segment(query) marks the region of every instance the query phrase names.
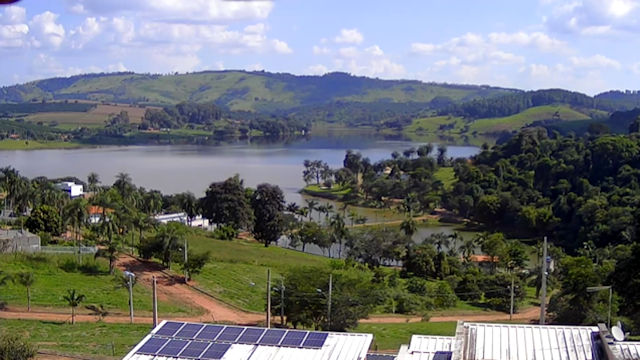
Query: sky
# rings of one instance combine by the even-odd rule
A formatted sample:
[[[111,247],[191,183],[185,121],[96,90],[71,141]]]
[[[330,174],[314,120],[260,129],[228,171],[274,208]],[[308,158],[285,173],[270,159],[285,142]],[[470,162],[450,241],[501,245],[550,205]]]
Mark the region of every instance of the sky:
[[[640,0],[404,0],[400,1],[314,0],[23,0],[0,9],[0,85],[10,85],[45,78],[97,72],[129,71],[160,74],[230,69],[260,70],[315,75],[335,71],[386,79],[415,79],[428,82],[479,84],[526,89],[563,88],[593,95],[608,90],[638,90],[640,84]]]

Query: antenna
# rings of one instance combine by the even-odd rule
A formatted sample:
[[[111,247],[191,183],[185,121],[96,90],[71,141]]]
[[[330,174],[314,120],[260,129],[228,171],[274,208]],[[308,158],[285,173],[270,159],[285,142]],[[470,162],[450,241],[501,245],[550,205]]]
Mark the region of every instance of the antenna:
[[[611,333],[614,339],[619,342],[625,340],[625,335],[621,328],[617,326],[613,326],[611,330]]]

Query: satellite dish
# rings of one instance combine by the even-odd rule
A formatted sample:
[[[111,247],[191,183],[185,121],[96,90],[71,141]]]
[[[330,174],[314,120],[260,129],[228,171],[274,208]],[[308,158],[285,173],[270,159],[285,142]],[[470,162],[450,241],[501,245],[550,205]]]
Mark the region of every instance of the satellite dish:
[[[615,340],[618,341],[624,341],[625,339],[625,335],[621,328],[617,326],[613,326],[611,330],[612,335]]]

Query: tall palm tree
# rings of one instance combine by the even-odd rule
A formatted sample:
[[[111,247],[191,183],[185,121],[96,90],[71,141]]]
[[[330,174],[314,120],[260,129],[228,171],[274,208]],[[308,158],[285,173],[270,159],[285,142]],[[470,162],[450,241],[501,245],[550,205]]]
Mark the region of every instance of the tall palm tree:
[[[310,200],[305,200],[305,201],[307,204],[308,213],[309,217],[309,220],[311,220],[313,212],[313,211],[317,210],[318,201],[312,199]]]
[[[475,238],[465,238],[467,239],[463,239],[462,246],[461,244],[460,250],[465,261],[467,263],[471,261],[471,256],[474,254],[477,247],[477,243]]]
[[[117,221],[115,217],[107,217],[102,222],[98,228],[99,233],[103,238],[103,243],[104,247],[100,249],[95,253],[94,258],[101,257],[108,259],[109,263],[109,267],[110,275],[114,273],[116,259],[117,261],[118,245],[115,237],[118,236],[119,228],[116,222]]]
[[[30,312],[31,306],[30,307],[31,301],[31,295],[30,290],[35,281],[35,277],[33,273],[31,272],[20,272],[15,275],[15,281],[26,288],[27,292],[27,298],[28,312]]]
[[[339,213],[335,213],[331,218],[330,225],[331,229],[332,243],[339,243],[338,256],[341,259],[342,249],[343,240],[348,234],[345,224],[344,217]]]
[[[86,224],[88,217],[88,211],[87,207],[88,203],[84,198],[76,198],[67,204],[64,208],[64,218],[67,225],[71,225],[74,230],[75,236],[75,246],[78,246],[79,242],[79,234],[82,227]]]
[[[443,247],[444,248],[448,248],[450,245],[450,241],[449,236],[443,233],[438,233],[430,235],[427,239],[426,237],[425,241],[426,243],[434,245],[439,253],[442,252]]]
[[[98,191],[100,182],[98,174],[94,172],[90,172],[87,177],[88,189],[90,192],[94,192]]]
[[[184,192],[179,198],[180,202],[180,206],[187,216],[188,225],[190,226],[193,220],[199,213],[199,204],[198,200],[193,193],[189,192]]]
[[[131,176],[127,173],[121,172],[116,175],[116,180],[113,185],[123,198],[127,198],[131,193],[134,189],[134,187]]]
[[[404,220],[402,222],[400,226],[400,229],[404,232],[406,236],[410,237],[414,235],[417,231],[417,223],[414,218],[410,216],[406,216]]]
[[[86,299],[85,295],[76,293],[76,289],[68,289],[67,291],[67,295],[64,295],[63,298],[71,308],[72,310],[72,324],[75,324],[75,309]]]
[[[169,224],[160,226],[156,235],[156,239],[162,244],[163,254],[163,263],[171,270],[171,253],[178,247],[181,242],[183,235],[180,226],[182,224],[174,223],[169,223]]]

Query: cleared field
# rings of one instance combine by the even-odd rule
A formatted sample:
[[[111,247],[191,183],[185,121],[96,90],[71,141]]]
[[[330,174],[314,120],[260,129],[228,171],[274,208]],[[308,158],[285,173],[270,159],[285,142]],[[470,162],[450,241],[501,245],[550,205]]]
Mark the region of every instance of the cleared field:
[[[104,122],[108,120],[108,115],[104,114],[89,112],[46,112],[29,115],[24,119],[27,121],[35,123],[39,122],[48,123],[56,122],[59,124],[65,124],[77,126],[93,125],[99,125],[104,126]]]
[[[111,313],[128,314],[128,292],[124,287],[119,287],[114,277],[108,274],[108,265],[105,260],[101,259],[94,261],[91,256],[85,256],[83,260],[85,267],[77,268],[73,266],[73,255],[54,255],[50,254],[33,256],[19,255],[0,255],[0,270],[10,274],[27,271],[34,273],[35,283],[31,289],[32,307],[54,309],[58,312],[67,312],[68,306],[61,296],[66,295],[66,289],[76,289],[77,292],[86,296],[86,300],[79,309],[79,313],[88,313],[83,306],[90,304],[103,304]],[[10,283],[1,288],[0,299],[10,305],[27,307],[26,289],[18,284]],[[139,315],[150,315],[152,308],[151,291],[143,286],[134,286],[134,307]],[[200,310],[190,309],[187,305],[166,301],[159,301],[159,312],[166,314],[193,314]]]
[[[412,334],[431,335],[453,336],[456,328],[456,322],[438,322],[434,323],[426,322],[419,322],[415,323],[396,323],[392,324],[382,323],[371,323],[359,324],[353,332],[370,333],[374,334],[374,340],[371,346],[371,350],[375,351],[382,350],[392,350],[397,351],[402,344],[409,344]]]
[[[440,127],[445,125],[456,124],[452,130],[456,130],[459,132],[464,121],[461,117],[443,116],[438,116],[436,117],[418,118],[413,120],[412,124],[405,128],[404,131],[406,133],[434,133],[440,131]]]
[[[128,114],[131,123],[141,123],[147,108],[127,105],[113,105],[97,104],[97,106],[89,112],[89,114],[100,115],[106,117],[107,119],[112,115],[118,114],[122,111],[126,111]]]
[[[48,149],[71,148],[75,148],[83,146],[77,143],[60,141],[46,141],[24,140],[19,140],[5,139],[0,141],[0,150],[27,150]]]
[[[473,132],[484,133],[516,130],[537,121],[556,119],[563,121],[573,121],[589,119],[589,116],[572,109],[566,106],[540,106],[528,109],[520,113],[507,117],[479,119],[470,123],[469,132]]]

